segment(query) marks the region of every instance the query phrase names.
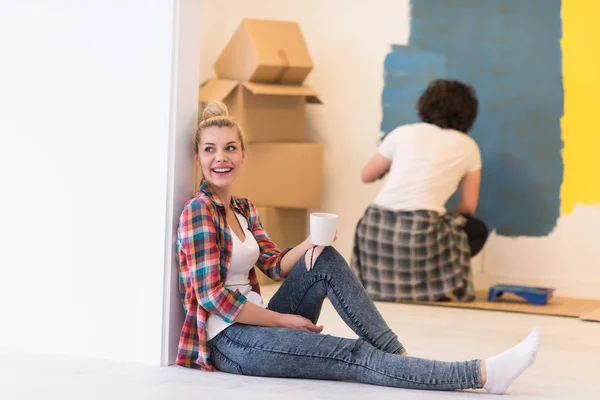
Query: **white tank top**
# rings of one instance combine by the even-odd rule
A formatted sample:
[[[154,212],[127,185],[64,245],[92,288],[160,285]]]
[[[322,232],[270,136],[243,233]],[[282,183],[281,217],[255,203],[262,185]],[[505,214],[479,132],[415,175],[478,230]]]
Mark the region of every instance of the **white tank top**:
[[[247,300],[264,308],[266,307],[258,293],[252,291],[249,280],[249,273],[256,263],[260,254],[259,246],[249,229],[247,220],[241,215],[236,212],[236,215],[245,235],[243,243],[229,227],[228,227],[232,241],[232,252],[227,276],[224,287],[233,291],[238,290],[242,295],[246,296]],[[221,316],[210,314],[206,323],[206,330],[207,340],[211,340],[223,330],[232,324],[224,321]]]

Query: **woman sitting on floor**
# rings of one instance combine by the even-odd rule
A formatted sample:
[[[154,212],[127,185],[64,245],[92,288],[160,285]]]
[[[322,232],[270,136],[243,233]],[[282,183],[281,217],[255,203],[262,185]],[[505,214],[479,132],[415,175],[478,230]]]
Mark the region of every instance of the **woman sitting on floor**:
[[[383,187],[373,203],[367,209],[357,226],[351,266],[373,300],[390,301],[409,300],[432,301],[448,301],[451,295],[460,301],[471,301],[475,298],[470,267],[470,261],[482,248],[487,239],[488,230],[482,221],[473,217],[478,203],[481,174],[481,156],[477,143],[466,134],[472,126],[478,113],[478,101],[473,88],[458,81],[440,79],[432,81],[418,100],[417,111],[422,122],[397,127],[384,138],[378,152],[361,171],[362,182],[373,182],[388,174]],[[460,185],[460,200],[452,212],[446,212],[445,204]]]
[[[204,177],[196,195],[186,203],[180,218],[177,240],[181,297],[185,313],[176,364],[208,371],[218,370],[234,374],[273,377],[357,381],[369,384],[412,389],[449,390],[482,388],[491,393],[503,393],[535,360],[539,346],[539,333],[536,329],[520,344],[492,358],[455,362],[436,361],[408,356],[404,347],[387,324],[363,288],[351,272],[344,258],[332,247],[314,246],[310,237],[292,249],[279,249],[264,230],[255,206],[249,199],[232,196],[232,186],[244,164],[245,146],[240,128],[223,103],[213,101],[207,105],[196,134],[196,157]],[[329,299],[340,316],[359,338],[352,339],[320,334],[324,327],[316,325],[325,298]],[[255,271],[255,265],[272,279],[284,282],[267,304],[263,302]]]

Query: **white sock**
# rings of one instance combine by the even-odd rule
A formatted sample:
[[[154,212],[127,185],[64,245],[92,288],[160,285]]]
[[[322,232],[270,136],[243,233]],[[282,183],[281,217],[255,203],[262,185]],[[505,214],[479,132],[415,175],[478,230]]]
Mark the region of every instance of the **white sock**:
[[[494,394],[501,394],[505,392],[515,379],[519,377],[528,367],[532,365],[536,358],[540,342],[540,332],[536,327],[525,340],[512,348],[500,354],[485,360],[487,379],[484,388],[487,392]]]

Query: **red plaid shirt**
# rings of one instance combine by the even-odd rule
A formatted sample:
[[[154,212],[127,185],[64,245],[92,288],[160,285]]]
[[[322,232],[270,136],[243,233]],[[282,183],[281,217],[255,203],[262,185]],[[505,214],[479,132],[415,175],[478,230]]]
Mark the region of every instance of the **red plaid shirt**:
[[[212,371],[216,370],[210,363],[206,337],[205,326],[209,313],[218,315],[228,322],[233,322],[248,299],[237,291],[231,291],[224,286],[230,263],[232,248],[231,235],[225,217],[227,210],[204,179],[195,197],[186,203],[181,215],[178,228],[177,246],[179,265],[179,290],[185,313],[185,320],[181,332],[176,363],[183,366]],[[248,226],[260,248],[260,255],[256,266],[273,280],[282,281],[287,274],[280,270],[280,262],[287,250],[279,250],[271,240],[261,224],[256,208],[248,199],[232,197],[231,206],[248,220]],[[257,276],[253,267],[248,274],[252,290],[260,294]]]

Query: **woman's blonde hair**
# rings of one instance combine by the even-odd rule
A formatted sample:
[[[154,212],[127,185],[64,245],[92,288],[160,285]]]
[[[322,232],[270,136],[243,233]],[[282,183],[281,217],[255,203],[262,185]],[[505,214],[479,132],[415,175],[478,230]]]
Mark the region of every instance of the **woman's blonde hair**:
[[[240,127],[237,121],[229,115],[229,111],[226,105],[222,101],[211,100],[206,105],[202,113],[202,118],[198,125],[195,137],[195,151],[197,154],[202,131],[207,128],[212,127],[224,127],[236,129],[238,134],[242,150],[246,149],[245,148],[244,138]]]

